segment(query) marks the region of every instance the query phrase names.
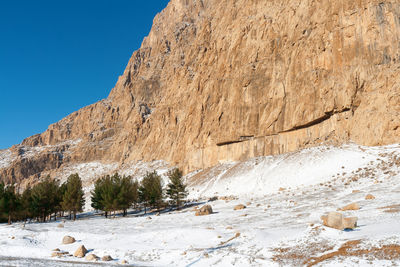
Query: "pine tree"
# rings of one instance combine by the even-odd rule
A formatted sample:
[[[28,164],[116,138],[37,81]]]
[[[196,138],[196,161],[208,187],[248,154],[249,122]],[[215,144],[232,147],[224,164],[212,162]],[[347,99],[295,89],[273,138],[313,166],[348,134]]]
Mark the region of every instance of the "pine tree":
[[[64,212],[66,211],[62,205],[63,198],[65,193],[67,189],[67,182],[65,182],[61,184],[58,190],[58,195],[57,193],[59,200],[59,204],[56,211],[60,213],[60,217],[64,216]]]
[[[16,214],[19,208],[19,198],[18,194],[16,194],[14,186],[6,186],[8,187],[1,186],[3,187],[2,191],[2,196],[0,200],[0,211],[2,211],[7,216],[8,220],[8,224],[11,224],[13,217],[17,215]]]
[[[136,190],[137,192],[137,186],[135,189],[135,185],[132,181],[131,177],[129,176],[125,176],[119,179],[119,185],[117,185],[119,190],[117,198],[118,200],[118,209],[124,210],[123,211],[124,218],[127,214],[127,209],[131,207],[134,202],[137,195],[138,194],[134,191]]]
[[[105,177],[103,177],[101,178],[96,180],[94,189],[91,193],[91,207],[97,210],[104,210],[103,190],[104,190]]]
[[[6,214],[5,211],[5,207],[3,207],[3,204],[2,204],[4,200],[3,197],[4,199],[4,191],[5,187],[4,183],[0,182],[0,222],[8,221],[7,220],[7,219],[5,215]]]
[[[113,211],[114,213],[114,218],[115,216],[116,210],[120,210],[120,203],[118,197],[119,194],[121,190],[121,178],[118,173],[115,173],[111,178],[111,183],[109,187],[107,187],[105,198],[106,202],[106,207],[110,212]]]
[[[32,188],[32,203],[33,213],[35,217],[40,217],[41,221],[45,222],[47,217],[53,213],[57,210],[57,206],[60,205],[58,194],[59,188],[59,180],[51,180],[48,175],[46,178],[37,184]]]
[[[113,205],[114,199],[112,198],[116,198],[115,190],[115,186],[113,184],[113,179],[108,175],[107,175],[95,181],[95,187],[93,191],[91,193],[91,202],[92,200],[91,206],[97,210],[101,210],[105,212],[105,217],[107,218],[110,211],[111,213]]]
[[[63,210],[67,210],[71,213],[73,213],[73,219],[76,220],[76,216],[77,212],[82,212],[85,201],[84,197],[84,193],[82,187],[82,182],[78,174],[73,174],[69,176],[66,184],[66,188],[62,199],[61,205],[63,209]]]
[[[170,182],[167,186],[166,194],[172,199],[177,207],[178,211],[179,210],[181,205],[181,201],[186,197],[188,193],[186,189],[186,185],[184,185],[182,178],[182,172],[177,168],[174,169],[170,171],[169,171],[167,175],[170,181]]]
[[[27,187],[24,191],[21,196],[21,212],[22,218],[26,224],[26,220],[33,217],[32,195],[32,189],[29,187]]]
[[[152,207],[156,206],[159,209],[161,205],[163,198],[163,193],[161,181],[161,177],[155,171],[151,172],[148,172],[144,178],[142,179],[141,184],[139,188],[139,195],[142,202],[144,203],[145,207],[145,213],[146,211],[146,205],[152,206]]]
[[[109,213],[114,212],[114,217],[117,210],[123,210],[123,216],[127,216],[127,211],[133,204],[138,202],[138,185],[137,181],[133,182],[130,176],[125,176],[121,177],[117,172],[112,176],[105,176],[101,178],[96,181],[94,189],[91,193],[91,205],[94,209],[99,210],[105,211],[105,216],[107,217]]]
[[[103,182],[101,186],[101,201],[102,211],[103,209],[106,213],[112,213],[114,210],[114,215],[115,217],[115,212],[118,208],[118,203],[119,181],[120,177],[117,173],[112,176],[112,177],[108,176],[104,177]]]

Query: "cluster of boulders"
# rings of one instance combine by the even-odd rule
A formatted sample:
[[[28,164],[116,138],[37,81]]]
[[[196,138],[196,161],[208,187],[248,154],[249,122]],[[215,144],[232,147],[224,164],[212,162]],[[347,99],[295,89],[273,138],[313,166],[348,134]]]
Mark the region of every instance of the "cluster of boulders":
[[[196,207],[192,210],[196,211],[195,215],[197,216],[201,216],[208,215],[213,213],[213,210],[211,206],[211,205],[206,204],[208,205],[205,205],[199,209],[199,208]],[[234,205],[233,210],[242,210],[246,208],[246,206],[242,204],[239,204],[235,206]],[[227,198],[225,197],[223,197],[222,200],[226,200]],[[248,202],[247,204],[249,205],[252,203]],[[233,197],[231,198],[228,199],[234,199]],[[215,201],[214,199],[213,201]]]
[[[84,258],[89,261],[96,261],[100,260],[100,257],[94,254],[88,254],[89,251],[88,251],[84,245],[80,245],[76,250],[73,255],[75,257],[80,258]],[[51,255],[53,257],[57,257],[72,256],[69,252],[63,251],[59,250],[61,249],[55,248],[57,249],[54,249]],[[71,244],[76,242],[75,238],[71,236],[64,236],[62,240],[62,244],[67,245],[67,244]],[[115,260],[109,255],[104,255],[101,259],[101,261],[110,261]],[[120,263],[125,264],[129,263],[125,259]]]
[[[356,202],[354,202],[338,209],[339,210],[330,212],[326,215],[320,217],[322,218],[323,225],[340,230],[349,229],[353,229],[357,227],[357,223],[358,217],[346,217],[338,211],[353,211],[360,209],[360,205]],[[196,211],[195,215],[200,216],[212,214],[213,212],[211,205],[206,204],[199,209],[196,206],[194,210]],[[241,210],[246,209],[246,205],[242,204],[239,204],[233,207],[234,210]],[[365,196],[365,200],[371,200],[376,198],[371,194]],[[221,197],[217,199],[224,200],[232,200],[236,198],[232,197]],[[215,201],[217,197],[214,197],[209,200],[211,201]],[[249,201],[247,205],[252,205]],[[248,216],[245,214],[241,216]]]
[[[194,208],[195,214],[195,216],[201,216],[208,215],[213,213],[213,209],[212,209],[211,205],[208,204],[203,206],[200,209],[196,207]],[[233,207],[234,210],[242,210],[246,208],[246,206],[242,204],[239,204]],[[251,204],[250,202],[247,204]]]

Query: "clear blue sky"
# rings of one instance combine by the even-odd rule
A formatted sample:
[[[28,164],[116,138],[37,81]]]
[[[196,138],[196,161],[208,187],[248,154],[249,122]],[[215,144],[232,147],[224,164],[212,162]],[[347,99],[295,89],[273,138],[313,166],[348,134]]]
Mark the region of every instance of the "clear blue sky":
[[[19,143],[26,137],[45,131],[48,125],[85,106],[107,97],[110,91],[123,71],[132,53],[139,48],[144,37],[149,34],[154,16],[168,4],[168,0],[141,1],[137,0],[35,0],[0,0],[0,150]]]

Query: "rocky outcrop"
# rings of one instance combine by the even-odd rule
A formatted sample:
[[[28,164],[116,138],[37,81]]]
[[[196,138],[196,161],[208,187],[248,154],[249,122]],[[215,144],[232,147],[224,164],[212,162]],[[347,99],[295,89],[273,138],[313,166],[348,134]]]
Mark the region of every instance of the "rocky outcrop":
[[[212,209],[211,205],[205,205],[199,209],[195,212],[195,216],[200,216],[209,215],[213,213],[213,209]]]
[[[12,164],[0,170],[0,176],[14,182],[30,177],[39,177],[44,171],[55,170],[71,162],[99,161],[124,163],[139,160],[149,161],[163,159],[188,171],[212,166],[222,161],[239,160],[257,156],[282,153],[325,142],[340,143],[351,141],[365,145],[380,145],[399,142],[400,125],[400,50],[398,44],[400,36],[400,3],[394,0],[322,1],[201,0],[197,1],[173,0],[155,19],[151,32],[144,40],[140,49],[134,52],[125,70],[107,99],[81,109],[49,127],[45,133],[28,138],[13,150],[35,147],[57,147],[56,152],[44,149],[28,160],[24,158],[14,160]],[[81,140],[78,144],[69,147],[59,145],[72,140]]]

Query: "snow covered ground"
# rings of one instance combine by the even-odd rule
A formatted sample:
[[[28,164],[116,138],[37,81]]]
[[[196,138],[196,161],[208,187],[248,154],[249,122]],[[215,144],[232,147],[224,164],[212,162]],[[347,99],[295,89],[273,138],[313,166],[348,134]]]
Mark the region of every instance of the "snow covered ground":
[[[123,259],[136,266],[350,266],[400,266],[400,145],[381,147],[360,147],[356,145],[347,145],[340,147],[318,147],[278,156],[261,157],[238,163],[229,163],[217,166],[213,169],[188,175],[189,199],[196,199],[199,206],[205,204],[209,197],[220,196],[219,200],[209,202],[215,213],[205,216],[194,216],[193,206],[179,211],[166,211],[157,216],[153,214],[132,213],[126,218],[106,219],[88,212],[75,222],[66,221],[63,228],[59,228],[60,221],[42,224],[30,223],[23,228],[22,224],[0,225],[0,264],[27,266],[26,262],[37,266],[51,265],[64,266],[87,261],[72,257],[50,258],[52,250],[56,248],[72,254],[79,245],[83,245],[99,257],[108,254],[115,259],[112,263],[118,265]],[[358,216],[358,227],[352,231],[341,231],[322,226],[320,216],[353,202],[360,203],[360,210],[342,212],[347,216]],[[62,245],[61,241],[64,235],[70,235],[78,239],[75,244]],[[242,210],[232,210],[237,203],[248,206]],[[375,199],[365,200],[367,194],[375,195]],[[222,196],[236,196],[231,198]]]

